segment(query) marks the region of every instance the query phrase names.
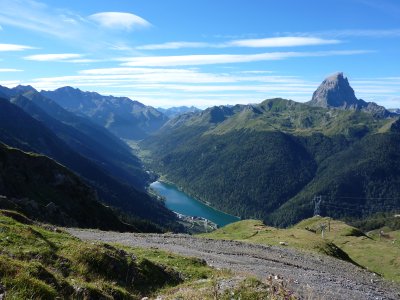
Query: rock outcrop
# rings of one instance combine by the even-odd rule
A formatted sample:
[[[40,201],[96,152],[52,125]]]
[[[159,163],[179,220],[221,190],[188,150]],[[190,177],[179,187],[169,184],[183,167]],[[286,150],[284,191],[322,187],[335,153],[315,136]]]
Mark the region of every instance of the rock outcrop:
[[[341,71],[326,78],[313,94],[311,101],[307,102],[310,106],[347,110],[359,110],[371,113],[376,117],[385,118],[390,116],[393,114],[383,107],[373,102],[367,102],[356,97],[353,89],[350,85],[348,80]]]

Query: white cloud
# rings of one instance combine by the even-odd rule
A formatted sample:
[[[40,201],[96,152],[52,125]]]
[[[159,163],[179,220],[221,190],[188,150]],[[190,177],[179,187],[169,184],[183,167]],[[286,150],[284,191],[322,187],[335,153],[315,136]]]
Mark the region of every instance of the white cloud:
[[[59,54],[41,54],[26,56],[23,58],[26,60],[39,61],[43,62],[44,61],[68,62],[88,62],[87,60],[82,58],[84,56],[80,54],[68,53],[61,53]]]
[[[136,49],[141,50],[165,50],[170,49],[193,48],[217,48],[240,47],[257,47],[261,48],[276,47],[286,47],[307,46],[311,46],[333,44],[337,44],[342,42],[340,40],[332,39],[324,39],[316,37],[308,37],[288,36],[286,37],[278,37],[254,39],[248,39],[234,40],[222,43],[193,42],[187,42],[183,41],[175,42],[169,42],[158,44],[152,44],[137,46]]]
[[[57,38],[65,42],[69,42],[73,41],[77,45],[92,50],[105,49],[108,44],[116,43],[117,37],[106,30],[99,30],[99,24],[106,27],[115,27],[127,29],[146,26],[150,26],[147,21],[137,16],[127,13],[101,13],[92,15],[90,19],[83,17],[77,13],[66,9],[57,7],[53,5],[47,5],[41,2],[33,0],[0,0],[0,24],[23,29],[32,32],[36,32]]]
[[[24,45],[12,44],[0,44],[0,52],[5,51],[24,51],[22,50],[36,49],[33,47]]]
[[[122,66],[138,67],[171,66],[208,65],[213,64],[243,63],[248,62],[275,60],[281,60],[296,57],[315,57],[328,56],[351,55],[370,53],[372,51],[362,50],[339,50],[337,51],[300,52],[271,52],[256,54],[241,54],[237,55],[229,54],[215,54],[193,55],[171,56],[152,56],[142,57],[120,58],[117,60],[125,61]]]
[[[79,16],[70,12],[53,9],[46,5],[40,2],[32,0],[0,0],[0,23],[33,31],[49,34],[61,38],[70,38],[78,36],[84,31],[84,27]]]
[[[80,63],[84,64],[97,62],[101,62],[103,60],[96,59],[80,58],[78,59],[72,59],[64,60],[65,62],[76,63]]]
[[[0,73],[16,72],[21,72],[24,70],[9,68],[0,68]]]
[[[195,91],[201,93],[206,93],[210,91],[215,91],[219,92],[228,91],[262,91],[268,86],[272,89],[277,86],[279,86],[288,91],[294,89],[299,91],[303,88],[315,87],[316,83],[311,85],[293,76],[269,76],[253,74],[223,73],[208,73],[193,69],[149,68],[104,68],[102,69],[89,69],[80,71],[79,75],[44,78],[39,78],[29,84],[47,89],[59,87],[65,85],[88,86],[93,86],[95,90],[99,86],[107,86],[110,88],[122,88],[129,87],[138,91],[144,90],[148,91],[155,90]]]
[[[325,39],[313,37],[275,37],[271,38],[251,39],[245,39],[232,41],[227,44],[232,46],[243,47],[285,47],[306,46],[322,45],[331,44],[336,44],[341,43],[341,41],[332,39]]]
[[[295,36],[301,36],[305,37],[310,36],[335,38],[352,37],[358,37],[381,38],[395,38],[400,36],[400,28],[395,28],[393,29],[355,29],[335,30],[331,30],[315,32],[283,32],[278,34],[292,35]]]
[[[171,49],[192,48],[204,48],[211,47],[214,45],[213,44],[202,42],[166,42],[168,43],[155,44],[151,44],[147,45],[137,46],[136,49],[141,50],[165,50]]]
[[[122,29],[129,30],[142,27],[148,27],[152,25],[146,20],[136,15],[130,13],[120,12],[100,12],[102,13],[97,13],[89,16],[88,18],[99,24],[100,26],[115,29]]]
[[[79,72],[82,75],[88,75],[101,77],[101,78],[125,80],[142,83],[167,82],[196,83],[219,83],[236,82],[235,78],[218,74],[216,74],[201,72],[191,69],[149,68],[105,68],[101,69],[93,69],[83,70]]]
[[[20,84],[21,84],[21,82],[17,80],[0,80],[0,85],[5,86],[11,88],[16,86]]]

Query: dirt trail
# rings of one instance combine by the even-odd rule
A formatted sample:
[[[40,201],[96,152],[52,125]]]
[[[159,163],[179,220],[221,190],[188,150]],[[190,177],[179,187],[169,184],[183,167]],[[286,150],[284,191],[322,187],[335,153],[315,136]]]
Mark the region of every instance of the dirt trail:
[[[84,240],[92,240],[106,242],[114,242],[130,246],[147,248],[154,247],[183,255],[197,257],[206,260],[208,264],[218,268],[230,269],[236,272],[242,272],[254,275],[264,280],[270,275],[280,275],[288,284],[289,288],[302,298],[309,299],[400,299],[400,286],[386,282],[374,274],[346,262],[326,256],[309,254],[290,249],[270,246],[264,246],[233,241],[229,241],[205,239],[181,234],[148,234],[126,233],[106,232],[94,230],[66,229],[72,234]]]

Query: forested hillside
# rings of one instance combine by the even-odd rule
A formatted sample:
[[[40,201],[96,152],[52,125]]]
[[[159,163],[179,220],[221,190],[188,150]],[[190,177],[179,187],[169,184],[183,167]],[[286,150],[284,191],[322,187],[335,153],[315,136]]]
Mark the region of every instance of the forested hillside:
[[[399,206],[399,198],[379,200],[385,198],[396,198],[399,193],[399,177],[396,171],[400,162],[398,151],[400,144],[400,136],[396,129],[396,118],[381,118],[369,113],[355,110],[343,110],[314,107],[282,99],[271,99],[256,105],[239,105],[232,107],[214,107],[198,113],[180,116],[167,123],[158,134],[145,140],[141,145],[151,152],[151,167],[194,196],[220,209],[245,218],[256,217],[278,226],[287,226],[312,215],[314,211],[313,196],[323,194],[322,213],[335,217],[353,216],[360,217],[378,211],[386,211]]]

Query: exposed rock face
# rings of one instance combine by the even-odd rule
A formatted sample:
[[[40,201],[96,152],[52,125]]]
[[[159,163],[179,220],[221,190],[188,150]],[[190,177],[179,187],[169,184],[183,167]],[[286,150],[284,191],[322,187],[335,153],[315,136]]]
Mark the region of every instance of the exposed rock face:
[[[348,80],[341,71],[326,78],[314,93],[313,92],[312,100],[307,103],[312,106],[341,109],[346,110],[360,110],[371,113],[378,117],[384,118],[392,115],[392,113],[387,110],[382,106],[380,106],[373,102],[367,102],[361,99],[356,98],[354,90],[350,85]]]
[[[336,73],[326,78],[318,88],[313,94],[312,99],[309,103],[310,105],[328,108],[341,108],[346,109],[353,108],[357,108],[359,100],[356,97],[354,91],[351,87],[349,83],[347,78],[341,73]]]

